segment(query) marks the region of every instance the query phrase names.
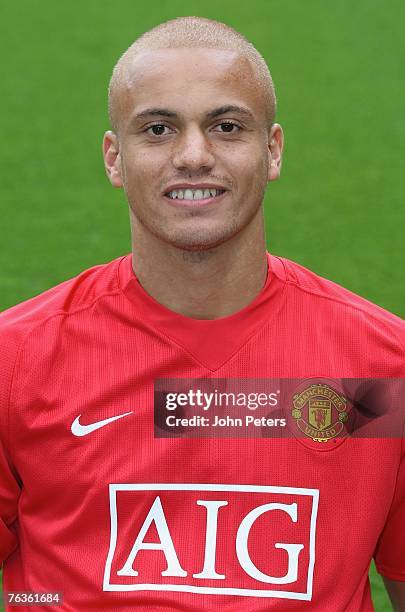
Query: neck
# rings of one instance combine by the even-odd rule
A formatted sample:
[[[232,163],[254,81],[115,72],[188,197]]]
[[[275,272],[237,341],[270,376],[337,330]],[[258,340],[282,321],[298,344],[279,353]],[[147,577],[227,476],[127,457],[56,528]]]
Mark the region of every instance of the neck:
[[[263,217],[258,215],[244,230],[225,243],[214,248],[198,251],[190,251],[178,248],[163,242],[151,234],[144,231],[136,222],[132,222],[133,262],[134,272],[145,291],[161,304],[173,311],[188,317],[198,319],[214,319],[231,315],[249,305],[259,293],[265,284],[267,273],[267,264]]]

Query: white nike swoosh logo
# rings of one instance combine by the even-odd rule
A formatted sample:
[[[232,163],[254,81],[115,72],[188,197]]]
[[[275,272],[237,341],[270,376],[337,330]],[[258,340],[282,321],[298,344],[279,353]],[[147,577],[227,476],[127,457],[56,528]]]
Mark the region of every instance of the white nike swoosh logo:
[[[80,414],[73,422],[71,426],[71,432],[76,436],[84,436],[110,423],[133,413],[133,411],[111,417],[91,424],[85,425],[80,424],[79,420],[82,415]]]

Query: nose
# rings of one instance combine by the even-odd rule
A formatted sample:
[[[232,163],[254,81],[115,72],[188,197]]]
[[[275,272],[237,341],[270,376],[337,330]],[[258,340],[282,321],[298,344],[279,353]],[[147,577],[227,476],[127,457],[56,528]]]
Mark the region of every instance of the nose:
[[[178,137],[175,145],[173,157],[173,164],[177,170],[190,171],[196,172],[205,169],[210,169],[214,166],[215,160],[212,148],[213,146],[204,132],[198,126],[191,126]]]

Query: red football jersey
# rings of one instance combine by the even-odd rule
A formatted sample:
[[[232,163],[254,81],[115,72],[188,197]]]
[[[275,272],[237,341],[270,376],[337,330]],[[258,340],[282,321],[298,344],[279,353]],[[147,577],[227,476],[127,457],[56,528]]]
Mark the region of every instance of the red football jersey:
[[[133,274],[130,254],[106,265],[98,266],[0,315],[0,561],[4,562],[4,591],[63,592],[63,605],[36,608],[72,612],[92,610],[247,610],[294,610],[362,612],[373,610],[368,579],[370,561],[374,555],[379,572],[394,580],[405,580],[405,465],[403,439],[345,438],[320,444],[305,436],[289,438],[157,438],[154,434],[154,380],[169,378],[205,379],[346,377],[404,378],[404,324],[399,318],[288,260],[268,255],[268,278],[261,292],[249,306],[230,316],[214,320],[194,320],[168,310],[147,294]]]

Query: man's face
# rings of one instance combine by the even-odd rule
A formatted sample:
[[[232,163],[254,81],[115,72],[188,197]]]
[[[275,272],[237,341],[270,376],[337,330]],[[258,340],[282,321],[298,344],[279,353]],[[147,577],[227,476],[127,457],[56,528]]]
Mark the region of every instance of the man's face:
[[[203,250],[222,244],[243,230],[259,214],[267,181],[278,178],[282,139],[281,127],[274,126],[269,134],[266,123],[264,96],[249,62],[235,52],[210,49],[167,49],[144,52],[133,59],[127,72],[127,84],[120,90],[118,138],[109,131],[104,137],[104,150],[107,172],[113,185],[124,187],[130,207],[133,228],[184,250]],[[271,165],[270,142],[274,144],[273,166]]]

